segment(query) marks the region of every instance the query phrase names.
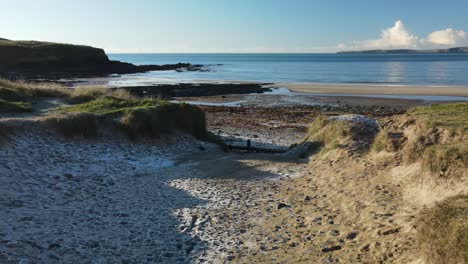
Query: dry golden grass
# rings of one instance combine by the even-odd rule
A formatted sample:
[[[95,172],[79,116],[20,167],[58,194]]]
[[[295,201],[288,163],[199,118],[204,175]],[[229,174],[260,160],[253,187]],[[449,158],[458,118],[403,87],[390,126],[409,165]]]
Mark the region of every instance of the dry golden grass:
[[[86,86],[82,87],[77,87],[72,89],[72,93],[68,101],[69,103],[76,104],[84,103],[89,102],[98,98],[105,97],[110,97],[129,100],[131,99],[135,99],[129,92],[123,89],[113,89],[104,87],[94,86],[96,87],[90,86],[90,87]]]
[[[392,127],[388,127],[381,130],[374,140],[372,148],[375,152],[384,151],[401,154],[404,162],[409,164],[421,161],[424,169],[441,178],[454,179],[466,176],[466,172],[468,168],[468,103],[435,105],[428,107],[418,107],[412,110],[408,111],[407,115],[394,118],[396,123]],[[401,135],[400,139],[391,138],[394,135]]]
[[[302,143],[309,141],[310,142],[315,142],[322,146],[321,152],[326,152],[329,150],[346,147],[350,143],[374,136],[365,127],[358,124],[353,124],[352,122],[339,120],[331,120],[326,116],[318,116],[311,124],[307,134]]]
[[[458,178],[465,177],[468,167],[468,150],[467,145],[459,145],[453,144],[451,145],[437,145],[428,147],[424,152],[422,158],[424,167],[429,170],[433,173],[437,174],[441,177],[445,177]]]
[[[21,81],[14,82],[2,79],[0,79],[0,112],[32,112],[31,104],[33,101],[41,98],[54,97],[62,97],[69,96],[70,90],[53,84],[43,84],[20,82]]]
[[[71,90],[56,84],[46,83],[48,84],[31,83],[20,81],[15,81],[15,82],[3,79],[0,79],[0,98],[5,100],[12,101],[28,101],[39,98],[48,97],[61,97],[70,96]]]
[[[461,195],[449,198],[437,204],[433,207],[424,211],[420,218],[421,223],[419,230],[417,239],[423,256],[427,264],[468,263],[468,195]]]

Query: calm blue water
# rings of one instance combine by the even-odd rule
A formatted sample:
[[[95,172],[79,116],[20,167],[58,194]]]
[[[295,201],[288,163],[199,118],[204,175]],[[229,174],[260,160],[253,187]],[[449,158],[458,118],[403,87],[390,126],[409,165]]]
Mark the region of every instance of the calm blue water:
[[[391,54],[381,55],[343,54],[109,54],[110,59],[128,62],[140,65],[145,64],[170,64],[181,62],[209,65],[211,72],[188,72],[178,73],[174,71],[152,72],[127,76],[130,82],[141,84],[201,81],[209,80],[218,81],[245,81],[301,83],[307,82],[316,83],[338,83],[357,84],[355,83],[406,85],[468,85],[468,54],[431,54],[397,55]]]

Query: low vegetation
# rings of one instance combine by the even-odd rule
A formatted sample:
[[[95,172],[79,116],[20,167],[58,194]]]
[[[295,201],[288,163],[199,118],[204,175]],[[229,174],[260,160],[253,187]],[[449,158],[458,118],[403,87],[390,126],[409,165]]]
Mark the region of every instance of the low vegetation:
[[[448,179],[451,178],[455,179],[466,176],[466,171],[468,168],[468,103],[457,103],[455,104],[446,104],[434,105],[427,107],[418,107],[409,111],[406,115],[396,119],[395,123],[391,126],[383,128],[374,140],[372,148],[375,151],[380,151],[395,152],[400,150],[404,161],[407,163],[422,161],[423,168],[435,175]]]
[[[468,263],[468,195],[461,195],[449,198],[437,204],[432,208],[426,209],[420,217],[421,225],[420,225],[417,239],[426,263],[431,264],[460,263]]]
[[[19,101],[19,102],[12,101],[8,101],[1,99],[0,100],[0,113],[5,112],[31,112],[32,110],[31,104],[27,102],[23,102]]]
[[[91,125],[84,133],[78,132],[78,135],[84,135],[96,136],[92,133],[87,132],[95,130],[94,120],[96,116],[101,116],[115,121],[131,139],[143,137],[157,138],[162,134],[177,131],[185,132],[199,138],[206,138],[207,136],[205,116],[203,111],[198,107],[182,103],[178,104],[151,98],[138,99],[131,97],[124,93],[120,95],[114,91],[112,95],[108,94],[102,95],[93,100],[59,109],[58,113],[62,116],[70,115],[72,120],[76,123],[81,123],[81,126]],[[65,127],[65,132],[72,128],[65,123],[56,123]]]
[[[200,108],[186,104],[175,104],[163,102],[154,106],[146,107],[137,107],[126,110],[120,121],[122,126],[129,136],[130,138],[145,137],[158,137],[163,133],[167,133],[176,130],[185,132],[199,138],[205,138],[207,135],[204,111],[203,112]]]
[[[204,112],[198,107],[186,104],[178,104],[152,98],[137,98],[130,95],[127,91],[120,89],[112,89],[101,87],[81,87],[72,89],[49,85],[43,85],[20,82],[13,82],[0,79],[0,112],[25,112],[32,111],[31,102],[41,98],[61,98],[69,105],[56,109],[53,115],[46,118],[48,124],[56,128],[66,137],[76,137],[93,138],[99,134],[101,123],[114,123],[124,131],[130,138],[147,137],[158,137],[162,134],[177,131],[181,131],[197,137],[216,141],[213,135],[209,135],[206,130],[206,124]],[[111,122],[102,122],[103,120]]]
[[[408,112],[408,115],[417,118],[421,121],[425,123],[428,128],[442,128],[449,129],[455,132],[468,132],[468,103],[455,103],[453,104],[435,104],[429,107],[418,107]]]
[[[343,120],[332,120],[326,116],[318,116],[312,123],[309,128],[308,133],[303,141],[306,142],[316,142],[314,149],[317,149],[318,144],[322,146],[322,151],[325,151],[333,149],[349,147],[353,143],[357,141],[361,141],[368,138],[374,134],[366,127],[360,124],[355,123]]]
[[[31,83],[16,81],[17,82],[9,81],[4,79],[0,79],[0,98],[4,100],[13,101],[31,101],[35,99],[51,97],[62,97],[69,96],[71,90],[60,86],[52,84],[43,84]]]
[[[13,112],[31,112],[32,110],[31,104],[34,101],[41,98],[54,97],[64,97],[69,95],[69,91],[67,89],[57,86],[52,85],[36,84],[21,82],[14,82],[2,79],[0,79],[0,113]]]
[[[111,96],[105,96],[97,97],[97,98],[86,102],[66,107],[61,108],[57,111],[62,114],[71,113],[89,113],[106,115],[111,114],[121,114],[128,110],[136,108],[143,108],[154,107],[164,103],[164,101],[159,100],[150,98],[138,99],[133,99],[131,98],[127,99]]]
[[[453,144],[451,145],[436,145],[428,147],[423,153],[422,159],[424,168],[428,169],[431,172],[443,178],[445,177],[458,178],[464,177],[468,168],[468,149],[466,148],[466,144],[461,146]]]
[[[63,135],[68,138],[76,137],[87,138],[94,138],[98,136],[98,131],[99,117],[93,114],[85,113],[76,113],[78,114],[60,115],[52,116],[47,118],[46,122],[59,131]]]

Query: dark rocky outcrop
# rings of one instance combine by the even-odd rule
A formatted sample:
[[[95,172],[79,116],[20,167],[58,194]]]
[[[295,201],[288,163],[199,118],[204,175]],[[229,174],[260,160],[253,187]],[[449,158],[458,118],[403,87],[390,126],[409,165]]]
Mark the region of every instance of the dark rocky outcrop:
[[[187,63],[181,63],[165,65],[144,65],[140,66],[123,62],[109,60],[103,49],[86,46],[33,41],[16,41],[0,39],[0,76],[12,79],[35,79],[39,78],[50,79],[82,77],[104,76],[110,74],[122,74],[152,71],[172,70],[183,71],[202,71],[203,65],[194,65]]]
[[[188,83],[180,83],[182,84],[168,85],[138,86],[134,87],[119,87],[128,91],[133,95],[142,97],[145,96],[156,97],[164,99],[171,99],[179,97],[188,97],[211,96],[219,95],[240,94],[262,93],[271,91],[271,88],[264,86],[268,84],[249,83],[243,84],[237,84],[227,83],[229,84],[205,83],[196,84]]]

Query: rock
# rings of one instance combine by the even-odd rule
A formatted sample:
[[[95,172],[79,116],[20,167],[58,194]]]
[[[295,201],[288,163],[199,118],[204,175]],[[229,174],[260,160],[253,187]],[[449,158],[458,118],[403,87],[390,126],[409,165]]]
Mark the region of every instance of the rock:
[[[279,210],[285,208],[290,208],[291,206],[284,203],[280,203],[282,202],[278,203],[277,208]]]
[[[340,234],[341,233],[337,230],[331,230],[330,233],[330,235],[335,236],[339,236]]]
[[[307,195],[304,199],[304,201],[310,201],[311,200],[310,196]]]
[[[89,248],[95,248],[99,247],[99,242],[94,240],[90,240],[86,242],[86,246]]]
[[[240,94],[263,93],[272,90],[259,84],[235,84],[225,83],[227,84],[219,83],[200,83],[196,84],[184,83],[179,84],[163,84],[147,86],[142,86],[120,87],[120,89],[125,89],[132,95],[141,97],[144,96],[151,96],[166,99],[172,99],[178,97],[188,97],[211,96],[233,94]],[[239,136],[241,134],[233,134]],[[220,130],[218,133],[222,133]]]
[[[61,247],[60,245],[56,243],[53,243],[48,246],[48,250],[55,250]]]
[[[347,233],[346,239],[351,240],[355,239],[357,237],[358,233],[359,232],[352,232],[348,234]]]
[[[328,252],[330,252],[340,250],[343,248],[339,245],[335,245],[333,246],[321,248],[323,249],[321,251],[325,253]]]
[[[68,180],[72,180],[73,179],[73,175],[69,173],[65,173],[64,176],[64,178]]]
[[[369,251],[370,245],[371,244],[367,244],[360,249],[361,252],[365,252]]]
[[[394,234],[399,232],[400,228],[395,228],[395,229],[379,230],[378,233],[380,235],[387,235]]]

